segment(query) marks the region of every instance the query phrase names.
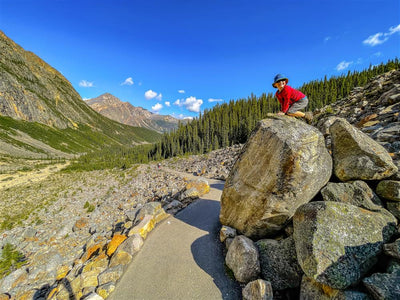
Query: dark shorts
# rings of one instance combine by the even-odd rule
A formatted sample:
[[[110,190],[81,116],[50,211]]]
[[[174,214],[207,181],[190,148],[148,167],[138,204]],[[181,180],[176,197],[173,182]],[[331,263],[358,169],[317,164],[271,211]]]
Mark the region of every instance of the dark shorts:
[[[287,112],[288,113],[294,113],[298,111],[306,108],[309,102],[307,97],[305,97],[292,104],[292,106],[290,106]]]

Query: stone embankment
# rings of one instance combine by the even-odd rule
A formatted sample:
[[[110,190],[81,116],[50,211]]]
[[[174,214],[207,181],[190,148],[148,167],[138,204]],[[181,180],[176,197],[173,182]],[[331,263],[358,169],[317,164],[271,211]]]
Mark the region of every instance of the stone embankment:
[[[167,169],[163,164],[160,169],[154,164],[133,167],[131,170],[107,172],[84,172],[83,175],[55,174],[56,180],[51,179],[37,183],[44,193],[29,201],[39,201],[40,196],[48,197],[53,184],[63,182],[65,190],[57,192],[58,200],[29,217],[22,225],[2,232],[1,247],[11,243],[25,258],[25,265],[0,280],[0,299],[82,299],[96,295],[105,298],[110,294],[135,253],[139,251],[149,232],[161,221],[185,207],[200,196],[208,192],[209,188],[207,181],[200,177],[188,176],[178,171]],[[3,191],[6,195],[15,194],[16,188],[11,191]],[[18,201],[16,197],[8,203],[12,207],[12,201]],[[180,169],[183,165],[179,165],[176,169]],[[25,190],[27,186],[19,188]],[[40,222],[36,221],[40,215]],[[167,163],[172,166],[172,162]]]
[[[317,112],[316,128],[290,117],[271,116],[259,122],[236,162],[226,182],[221,199],[220,221],[224,225],[220,233],[220,239],[227,246],[226,264],[233,272],[235,277],[243,286],[243,299],[400,299],[400,234],[399,230],[400,208],[400,174],[398,170],[400,126],[400,71],[393,71],[376,78],[364,88],[357,88],[349,98]],[[326,116],[328,111],[336,111],[336,116]],[[353,125],[340,116],[347,118]]]

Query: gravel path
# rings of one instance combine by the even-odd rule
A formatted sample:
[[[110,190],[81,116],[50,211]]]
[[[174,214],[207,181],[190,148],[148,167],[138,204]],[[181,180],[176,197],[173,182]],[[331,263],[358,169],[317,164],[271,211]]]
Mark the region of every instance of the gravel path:
[[[224,258],[218,236],[220,227],[219,218],[220,205],[219,201],[223,187],[224,181],[209,180],[210,192],[173,217],[168,219],[158,226],[156,230],[150,234],[141,250],[135,257],[109,299],[113,300],[136,299],[215,299],[241,299],[240,290],[236,283],[227,276],[224,267]]]

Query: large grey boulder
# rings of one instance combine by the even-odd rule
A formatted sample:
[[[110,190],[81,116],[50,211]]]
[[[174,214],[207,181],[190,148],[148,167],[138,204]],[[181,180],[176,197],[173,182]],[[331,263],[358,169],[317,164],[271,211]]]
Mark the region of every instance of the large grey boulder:
[[[363,132],[353,126],[344,119],[337,119],[330,128],[332,143],[332,147],[334,166],[334,173],[341,181],[358,180],[380,180],[389,177],[397,172],[397,168],[386,150],[379,144]]]
[[[294,118],[283,116],[271,116],[270,118],[260,121],[251,135],[234,166],[226,182],[221,199],[221,205],[220,220],[223,225],[233,227],[246,236],[258,238],[267,236],[281,230],[299,206],[310,201],[328,181],[331,176],[332,160],[324,144],[324,139],[322,135],[316,128]]]
[[[288,238],[280,241],[278,241],[271,239],[264,239],[260,240],[255,243],[259,251],[260,258],[261,272],[263,278],[268,281],[271,282],[273,290],[282,290],[290,288],[295,288],[300,286],[301,280],[303,275],[303,271],[297,261],[297,258],[295,244],[293,237]]]
[[[236,236],[229,247],[225,260],[227,266],[232,270],[237,281],[243,283],[247,283],[253,280],[257,279],[258,274],[260,273],[260,269],[259,256],[258,251],[252,240],[242,235],[240,236]]]
[[[397,269],[391,273],[376,273],[368,277],[363,280],[363,284],[376,300],[393,300],[400,299],[400,269]]]
[[[367,209],[374,211],[378,211],[382,209],[382,204],[380,200],[377,196],[368,185],[368,184],[363,181],[357,180],[357,181],[346,183],[335,183],[329,182],[321,191],[324,200],[327,201],[341,202],[350,204]]]
[[[349,204],[329,201],[319,201],[305,204],[299,208],[293,218],[294,226],[294,236],[298,261],[304,272],[307,276],[336,289],[344,289],[357,282],[371,269],[377,261],[377,256],[382,252],[383,244],[387,243],[396,230],[397,221],[392,215],[369,211]]]

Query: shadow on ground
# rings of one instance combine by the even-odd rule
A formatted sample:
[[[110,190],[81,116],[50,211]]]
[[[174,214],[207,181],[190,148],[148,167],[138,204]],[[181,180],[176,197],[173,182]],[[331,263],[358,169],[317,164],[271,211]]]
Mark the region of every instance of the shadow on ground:
[[[220,202],[215,200],[207,199],[207,194],[182,211],[174,217],[190,225],[207,232],[207,234],[199,238],[192,243],[191,250],[193,257],[198,266],[206,272],[212,277],[215,284],[219,289],[224,300],[234,300],[241,299],[241,289],[238,283],[233,279],[229,277],[225,269],[225,264],[223,252],[223,246],[219,239],[219,233],[221,226],[219,220]],[[223,189],[224,183],[219,184],[212,184],[210,187],[221,190]]]

